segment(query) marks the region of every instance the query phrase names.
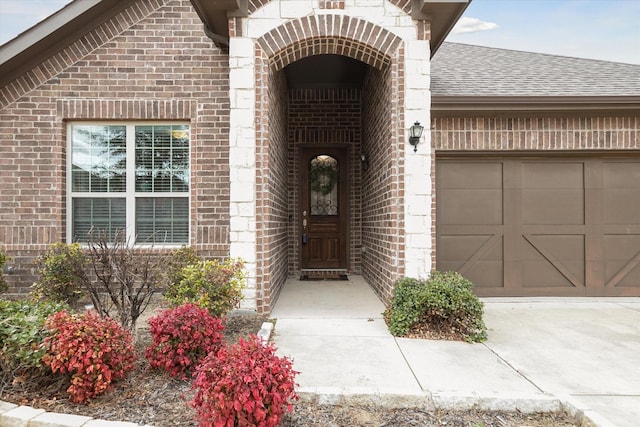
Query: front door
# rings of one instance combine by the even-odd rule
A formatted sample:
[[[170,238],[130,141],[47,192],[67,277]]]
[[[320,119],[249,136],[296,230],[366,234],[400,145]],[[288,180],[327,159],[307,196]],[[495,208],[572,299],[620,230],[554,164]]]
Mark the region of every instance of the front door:
[[[348,217],[349,213],[348,198],[349,191],[348,184],[348,162],[347,149],[340,147],[307,147],[301,149],[300,161],[301,193],[300,229],[302,269],[348,269]]]

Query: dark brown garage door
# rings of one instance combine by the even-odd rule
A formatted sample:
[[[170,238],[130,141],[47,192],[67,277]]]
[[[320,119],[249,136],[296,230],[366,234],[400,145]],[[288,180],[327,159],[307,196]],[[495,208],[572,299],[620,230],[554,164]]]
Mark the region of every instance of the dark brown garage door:
[[[456,270],[475,283],[477,295],[484,296],[640,296],[640,156],[598,158],[554,157],[502,157],[438,156],[436,164],[437,239],[436,256],[438,270]]]

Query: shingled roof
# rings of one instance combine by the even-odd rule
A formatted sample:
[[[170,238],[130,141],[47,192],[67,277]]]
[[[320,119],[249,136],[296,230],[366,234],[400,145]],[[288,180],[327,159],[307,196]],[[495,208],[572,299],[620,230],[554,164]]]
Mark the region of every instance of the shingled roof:
[[[640,65],[636,65],[559,56],[454,43],[443,43],[432,60],[432,96],[437,97],[640,97]]]

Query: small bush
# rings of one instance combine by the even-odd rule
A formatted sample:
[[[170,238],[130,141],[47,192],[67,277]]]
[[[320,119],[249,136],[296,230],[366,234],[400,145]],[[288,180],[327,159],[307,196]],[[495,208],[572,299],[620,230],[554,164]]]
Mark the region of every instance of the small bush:
[[[51,335],[44,340],[46,352],[42,360],[52,371],[70,375],[71,384],[67,390],[74,402],[81,403],[103,393],[110,388],[113,382],[123,378],[133,369],[136,358],[131,333],[110,318],[102,318],[97,314],[90,312],[81,315],[71,314],[66,311],[61,311],[47,319],[46,325]]]
[[[6,373],[18,371],[37,370],[45,368],[41,360],[45,352],[42,346],[44,339],[48,335],[45,326],[46,319],[51,315],[66,308],[65,304],[49,302],[17,301],[10,301],[0,300],[0,371]]]
[[[292,412],[292,402],[298,399],[295,389],[294,379],[296,374],[289,359],[276,356],[275,349],[271,344],[263,345],[260,339],[254,335],[245,340],[240,338],[238,343],[223,349],[217,354],[210,354],[197,369],[194,385],[196,392],[194,400],[189,403],[196,409],[199,426],[235,426],[240,427],[251,426],[268,427],[277,426],[286,412]]]
[[[149,319],[150,329],[153,341],[146,349],[145,354],[152,367],[166,370],[172,376],[184,379],[191,373],[204,357],[211,353],[216,353],[224,345],[223,324],[221,320],[210,315],[206,309],[202,309],[193,304],[187,304],[182,306],[164,311],[157,316]]]
[[[244,285],[244,274],[243,270],[244,264],[241,260],[228,259],[224,261],[210,260],[185,266],[176,275],[174,283],[170,284],[164,296],[173,307],[187,303],[193,303],[208,310],[213,317],[221,317],[238,305],[242,298],[242,289]]]
[[[422,311],[422,307],[425,299],[424,295],[427,291],[427,283],[424,281],[420,281],[414,278],[405,277],[396,282],[390,308],[387,311],[386,316],[388,319],[388,325],[391,333],[395,336],[401,336],[408,333],[419,318]]]
[[[459,335],[466,341],[479,342],[486,340],[486,327],[483,320],[483,304],[472,292],[472,283],[458,273],[435,271],[427,281],[405,278],[397,281],[391,304],[385,315],[391,333],[396,336],[402,336],[425,326],[438,330],[446,330]]]
[[[167,260],[166,269],[165,268],[166,282],[167,286],[179,283],[183,278],[182,269],[190,265],[199,265],[203,260],[197,256],[193,248],[186,246],[182,246],[181,248],[171,252]]]
[[[31,294],[35,300],[50,300],[56,302],[62,302],[74,306],[81,297],[83,284],[86,280],[85,270],[88,260],[79,243],[72,244],[56,243],[49,247],[48,251],[36,260],[41,279],[33,284]]]
[[[124,230],[118,228],[112,237],[104,230],[91,230],[88,235],[87,251],[89,259],[90,275],[96,279],[85,281],[85,289],[88,294],[95,309],[104,317],[114,317],[123,326],[131,331],[136,331],[136,322],[149,305],[161,282],[167,258],[161,251],[156,251],[152,246],[144,248],[137,248],[132,241],[128,240]]]
[[[4,266],[9,259],[0,249],[0,293],[4,292],[8,290],[8,285],[5,280],[4,277]]]

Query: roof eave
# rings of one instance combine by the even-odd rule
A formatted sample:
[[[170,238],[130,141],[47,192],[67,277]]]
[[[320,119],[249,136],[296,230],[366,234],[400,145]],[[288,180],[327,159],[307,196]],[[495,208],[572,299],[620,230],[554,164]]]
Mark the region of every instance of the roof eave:
[[[431,24],[431,58],[435,54],[448,35],[471,2],[473,0],[412,0],[411,15],[413,19],[420,20],[428,20]]]
[[[516,97],[508,96],[432,96],[432,111],[434,115],[453,112],[475,112],[498,111],[529,112],[588,111],[640,111],[640,96],[632,95],[630,96],[520,96]]]
[[[229,36],[228,17],[233,16],[248,16],[248,0],[190,0],[193,6],[204,25],[206,35],[220,47],[227,47],[229,44]]]
[[[75,0],[54,14],[35,25],[0,47],[0,88],[8,83],[81,37],[89,31],[104,22],[116,13],[131,4],[135,0]]]

